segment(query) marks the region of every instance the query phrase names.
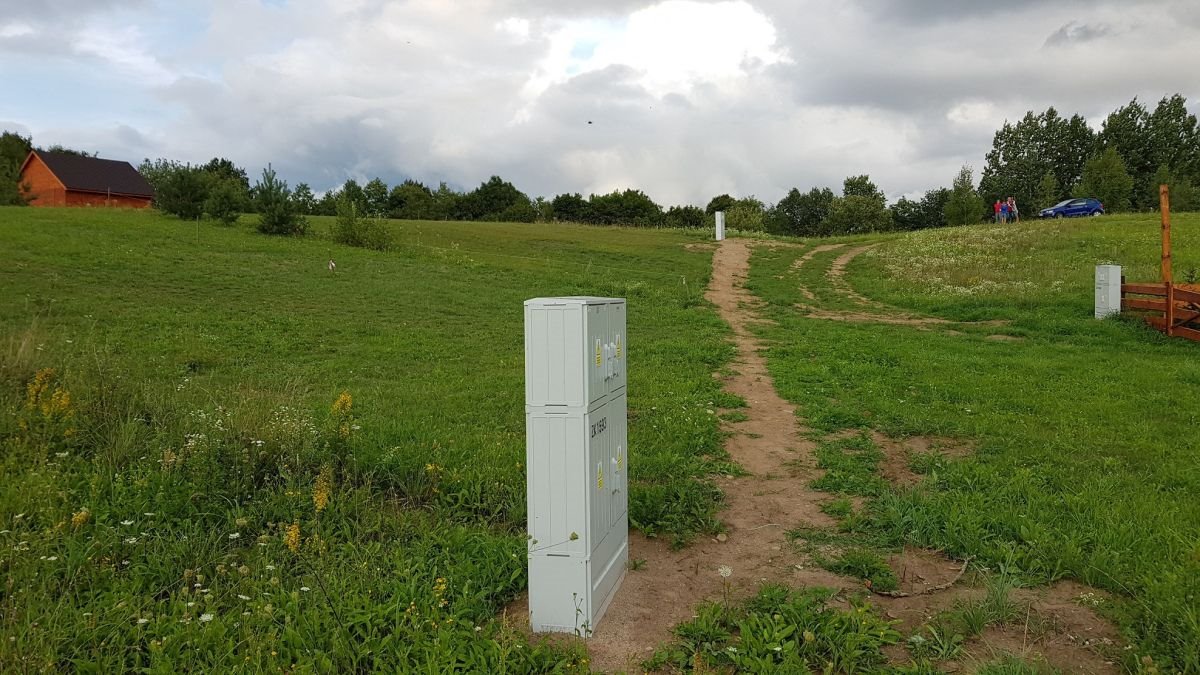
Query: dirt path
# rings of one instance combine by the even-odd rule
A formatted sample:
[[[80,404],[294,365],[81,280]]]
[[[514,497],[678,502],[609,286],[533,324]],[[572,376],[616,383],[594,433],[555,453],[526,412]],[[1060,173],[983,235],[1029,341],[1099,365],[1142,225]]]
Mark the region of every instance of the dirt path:
[[[818,474],[812,454],[814,444],[804,438],[793,407],[776,393],[758,342],[750,332],[749,325],[759,320],[752,309],[756,299],[741,286],[749,266],[750,247],[744,240],[729,239],[714,254],[714,272],[707,295],[733,330],[738,353],[732,366],[737,373],[724,381],[726,390],[744,398],[749,406],[741,411],[749,418],[735,425],[725,447],[750,476],[719,479],[728,507],[719,515],[727,527],[725,542],[707,538],[685,549],[673,552],[666,543],[631,534],[631,560],[646,560],[642,569],[629,572],[623,585],[588,645],[594,669],[637,672],[639,663],[671,637],[671,627],[692,617],[695,606],[705,600],[722,598],[725,589],[716,569],[724,564],[732,568],[729,594],[739,597],[752,593],[763,580],[841,588],[853,586],[856,582],[808,565],[805,557],[794,552],[786,541],[786,531],[799,525],[830,526],[835,522],[818,509],[830,497],[807,486]]]

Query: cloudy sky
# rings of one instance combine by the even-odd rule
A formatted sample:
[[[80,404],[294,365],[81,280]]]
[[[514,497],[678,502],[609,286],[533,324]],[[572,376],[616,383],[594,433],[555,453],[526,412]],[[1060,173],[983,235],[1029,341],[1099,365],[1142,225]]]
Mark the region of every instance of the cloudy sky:
[[[534,196],[640,187],[661,203],[702,203],[722,191],[775,201],[791,187],[838,186],[847,174],[869,173],[892,198],[948,183],[962,163],[981,168],[994,131],[1003,121],[1050,105],[1098,121],[1135,95],[1151,103],[1179,91],[1200,111],[1200,3],[1196,0],[608,0],[412,0],[404,2],[356,0],[0,0],[0,128],[31,134],[40,145],[59,143],[138,163],[145,156],[196,162],[225,155],[255,174],[269,161],[293,184],[304,181],[320,192],[350,177],[398,182],[407,177],[469,189],[496,173]]]

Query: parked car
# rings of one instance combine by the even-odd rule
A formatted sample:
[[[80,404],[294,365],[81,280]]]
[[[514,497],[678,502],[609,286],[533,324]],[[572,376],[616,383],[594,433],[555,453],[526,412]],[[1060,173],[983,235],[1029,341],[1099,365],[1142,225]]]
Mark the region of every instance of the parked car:
[[[1099,200],[1091,198],[1078,198],[1063,201],[1049,208],[1041,210],[1038,215],[1042,218],[1058,218],[1084,216],[1098,216],[1104,214],[1104,206]]]

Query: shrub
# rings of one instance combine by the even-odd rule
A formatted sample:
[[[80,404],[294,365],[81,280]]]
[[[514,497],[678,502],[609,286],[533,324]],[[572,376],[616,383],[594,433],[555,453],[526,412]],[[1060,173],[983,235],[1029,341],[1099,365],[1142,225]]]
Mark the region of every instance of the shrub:
[[[703,209],[693,206],[673,206],[667,212],[665,218],[666,226],[677,228],[703,228],[706,224],[706,215]]]
[[[356,202],[347,198],[343,198],[338,201],[337,216],[332,232],[333,241],[346,245],[382,251],[391,248],[392,238],[382,219],[361,216]]]
[[[210,186],[210,180],[208,174],[198,167],[169,163],[162,167],[156,179],[155,203],[160,210],[185,220],[197,220],[204,214]]]
[[[257,209],[260,214],[258,230],[266,234],[291,235],[303,235],[307,230],[307,221],[300,213],[294,198],[286,182],[278,179],[272,167],[268,165],[264,170],[262,179],[256,184],[254,190]]]
[[[204,203],[204,211],[207,216],[226,225],[231,225],[236,222],[245,206],[242,187],[230,179],[214,179],[208,190],[208,195]]]

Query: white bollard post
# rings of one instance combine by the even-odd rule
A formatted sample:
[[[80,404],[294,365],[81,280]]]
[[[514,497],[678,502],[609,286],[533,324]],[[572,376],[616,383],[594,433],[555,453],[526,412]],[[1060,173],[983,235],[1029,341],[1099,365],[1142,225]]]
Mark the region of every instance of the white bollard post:
[[[725,238],[725,214],[722,210],[715,213],[715,241],[723,241]]]
[[[527,493],[529,600],[530,624],[533,632],[563,632],[589,638],[620,586],[628,564],[628,462],[626,386],[626,300],[617,298],[568,297],[531,299],[525,302],[525,353],[527,440]]]
[[[1097,265],[1095,273],[1095,319],[1102,319],[1121,313],[1121,265]]]

